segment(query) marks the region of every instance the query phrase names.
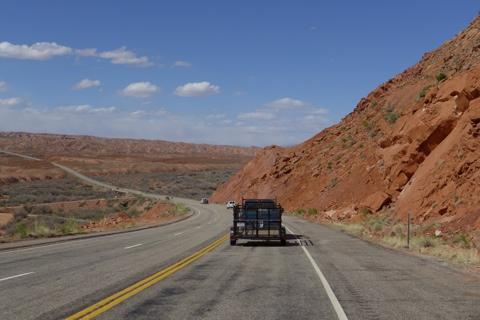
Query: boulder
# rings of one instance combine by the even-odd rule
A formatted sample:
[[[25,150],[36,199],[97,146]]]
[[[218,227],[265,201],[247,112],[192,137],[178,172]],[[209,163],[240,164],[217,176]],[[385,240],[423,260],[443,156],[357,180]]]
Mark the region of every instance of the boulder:
[[[462,113],[468,109],[469,105],[469,101],[466,95],[462,92],[459,92],[455,97],[455,99],[456,111]]]
[[[378,191],[365,198],[360,207],[366,208],[373,212],[376,212],[383,208],[384,206],[389,204],[391,201],[391,196],[386,193],[382,191]]]

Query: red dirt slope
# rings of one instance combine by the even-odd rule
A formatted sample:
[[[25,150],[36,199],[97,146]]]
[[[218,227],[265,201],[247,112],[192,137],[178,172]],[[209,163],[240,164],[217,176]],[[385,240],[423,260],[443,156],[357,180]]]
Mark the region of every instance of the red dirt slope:
[[[324,130],[304,143],[288,148],[273,146],[258,152],[255,158],[214,193],[212,201],[219,202],[246,197],[276,197],[289,210],[301,208],[315,208],[325,217],[336,219],[354,218],[363,206],[375,212],[386,206],[391,206],[399,217],[403,217],[409,210],[413,213],[417,222],[430,221],[439,223],[448,228],[467,230],[480,228],[480,17],[477,17],[464,31],[432,52],[426,53],[418,63],[378,87],[359,102],[355,109],[338,124]]]

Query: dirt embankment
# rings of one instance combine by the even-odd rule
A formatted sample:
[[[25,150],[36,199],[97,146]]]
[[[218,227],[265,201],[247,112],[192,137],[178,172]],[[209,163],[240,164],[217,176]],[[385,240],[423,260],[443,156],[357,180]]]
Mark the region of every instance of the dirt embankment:
[[[16,206],[1,208],[0,219],[0,243],[28,238],[41,238],[92,232],[107,231],[166,223],[183,218],[190,211],[184,206],[166,201],[151,200],[137,197],[122,197],[124,198],[95,199]]]
[[[418,63],[381,85],[361,100],[352,112],[338,124],[324,130],[304,143],[288,148],[273,146],[264,149],[237,174],[216,190],[211,199],[216,202],[238,200],[242,197],[275,197],[289,210],[314,208],[318,219],[341,220],[355,219],[363,209],[374,213],[388,208],[397,219],[404,219],[408,212],[412,213],[416,223],[435,223],[441,231],[469,232],[480,247],[480,18],[477,17],[466,29],[434,51],[425,54]]]

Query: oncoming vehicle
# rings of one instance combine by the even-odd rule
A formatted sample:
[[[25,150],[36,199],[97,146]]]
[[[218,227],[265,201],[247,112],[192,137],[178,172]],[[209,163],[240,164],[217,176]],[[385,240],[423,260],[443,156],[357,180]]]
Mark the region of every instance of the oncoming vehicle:
[[[228,201],[227,204],[227,209],[232,209],[234,208],[236,203],[234,202],[236,201]]]
[[[241,205],[235,205],[233,209],[233,225],[230,231],[230,245],[236,245],[237,240],[241,239],[256,240],[264,240],[268,241],[273,240],[280,240],[281,245],[286,245],[286,233],[285,229],[282,225],[282,218],[283,208],[272,199],[242,199]]]
[[[209,203],[208,198],[202,198],[200,201],[201,204],[208,204]]]

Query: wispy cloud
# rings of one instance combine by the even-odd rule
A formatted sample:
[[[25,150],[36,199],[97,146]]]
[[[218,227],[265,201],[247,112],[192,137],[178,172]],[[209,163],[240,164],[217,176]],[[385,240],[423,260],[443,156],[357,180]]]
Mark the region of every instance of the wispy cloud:
[[[20,104],[21,100],[21,99],[17,97],[14,97],[10,98],[0,99],[0,107],[7,107],[16,105]]]
[[[93,87],[99,87],[101,84],[102,83],[98,80],[83,79],[73,86],[73,89],[76,90],[81,90]]]
[[[174,93],[175,95],[183,97],[192,97],[205,96],[212,95],[220,93],[220,87],[211,83],[206,81],[196,82],[188,83],[184,85],[177,87]]]
[[[256,112],[251,112],[239,114],[237,117],[238,119],[243,120],[270,120],[276,117],[275,116],[273,113],[272,113],[260,111],[254,111]]]
[[[266,104],[267,107],[275,109],[289,109],[302,108],[308,106],[309,104],[301,100],[295,99],[289,97],[285,97],[270,102]]]
[[[69,105],[71,106],[66,106],[58,107],[57,110],[63,112],[75,113],[82,114],[90,114],[95,113],[93,114],[104,113],[111,113],[115,111],[116,111],[116,107],[93,107],[89,105]]]
[[[130,84],[121,91],[121,93],[123,96],[139,98],[147,98],[160,91],[160,88],[156,85],[149,82],[135,82],[137,83],[132,83]]]
[[[192,66],[192,64],[190,62],[181,60],[178,60],[174,62],[172,66],[175,67],[187,67],[187,68]]]
[[[7,83],[4,81],[0,81],[0,92],[5,92],[7,89]]]

